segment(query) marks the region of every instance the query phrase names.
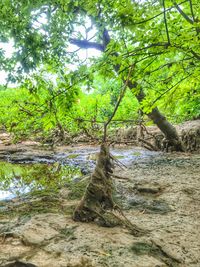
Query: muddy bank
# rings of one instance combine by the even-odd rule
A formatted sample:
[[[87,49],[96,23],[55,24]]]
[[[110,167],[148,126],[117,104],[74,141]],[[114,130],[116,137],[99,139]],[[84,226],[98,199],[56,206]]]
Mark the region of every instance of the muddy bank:
[[[19,144],[6,146],[0,143],[0,159],[1,161],[5,160],[12,163],[50,163],[59,162],[65,164],[77,166],[84,166],[88,164],[92,168],[96,162],[96,158],[99,151],[99,145],[85,145],[61,146],[56,147],[53,149],[49,150],[49,147],[46,148],[39,143],[34,143],[32,144],[24,142]],[[157,157],[163,153],[159,152],[154,152],[144,149],[140,147],[122,146],[116,147],[111,147],[111,153],[118,159],[123,163],[127,165],[131,165],[132,161],[136,161],[142,159]]]
[[[164,154],[147,154],[143,158],[137,149],[131,161],[129,156],[130,164],[125,168],[115,167],[115,199],[131,222],[148,231],[142,237],[135,237],[128,230],[121,227],[107,228],[99,226],[93,223],[76,223],[71,218],[72,212],[80,198],[80,194],[72,200],[70,193],[71,188],[64,186],[57,192],[52,191],[48,194],[30,196],[20,199],[15,199],[0,203],[0,221],[0,266],[31,266],[24,263],[32,264],[38,267],[108,267],[163,267],[168,266],[177,267],[200,267],[200,210],[199,206],[200,198],[200,182],[199,178],[200,168],[200,155],[182,153]],[[130,152],[124,151],[126,160]],[[88,155],[91,148],[85,148]],[[44,153],[53,153],[47,151]]]
[[[27,143],[6,146],[4,145],[0,145],[0,173],[2,181],[0,188],[0,199],[7,197],[12,197],[21,193],[29,192],[35,189],[40,188],[48,182],[48,187],[61,187],[71,179],[74,181],[80,181],[81,176],[88,175],[93,171],[99,151],[99,146],[61,146],[51,150],[46,149],[39,144],[32,144],[25,142]],[[111,153],[122,166],[129,166],[143,160],[150,160],[157,157],[163,153],[157,152],[152,152],[141,148],[133,147],[135,148],[127,147],[120,147],[116,148],[112,148]]]
[[[153,151],[161,151],[170,150],[166,152],[173,152],[172,149],[174,148],[165,148],[167,140],[165,140],[163,133],[155,126],[146,126],[143,124],[137,126],[133,125],[132,127],[112,128],[108,130],[108,140],[113,146],[122,145],[143,147]],[[181,141],[183,148],[184,152],[189,152],[200,153],[200,120],[199,120],[187,121],[181,124],[175,126]],[[101,142],[101,139],[98,138],[95,133],[89,135],[83,134],[70,139],[63,140],[61,143],[65,145],[66,144],[72,144],[76,146],[80,145],[97,144]],[[12,146],[12,135],[0,131],[0,150],[2,146]],[[41,144],[37,142],[33,141],[24,141],[19,143],[19,149],[25,146],[41,146]],[[50,148],[52,149],[61,144],[55,140],[51,140],[51,143],[44,144],[43,147]]]
[[[146,126],[142,125],[140,126],[136,126],[125,128],[121,128],[117,129],[113,136],[113,140],[117,143],[121,143],[119,142],[145,147],[151,150],[164,150],[164,143],[165,141],[163,133],[155,126]],[[183,149],[186,152],[200,152],[200,120],[191,121],[185,122],[179,125],[175,125],[177,131],[179,136],[182,143]],[[167,152],[172,152],[171,150]]]

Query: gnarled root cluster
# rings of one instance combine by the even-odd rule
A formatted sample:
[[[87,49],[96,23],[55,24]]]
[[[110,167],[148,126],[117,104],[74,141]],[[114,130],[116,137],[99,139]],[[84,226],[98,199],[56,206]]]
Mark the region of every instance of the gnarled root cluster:
[[[145,233],[145,231],[132,224],[124,215],[118,206],[114,202],[112,197],[113,187],[113,183],[111,178],[113,171],[113,162],[112,157],[109,152],[109,148],[104,142],[101,146],[99,155],[95,169],[91,176],[90,181],[87,187],[84,195],[79,204],[76,208],[73,214],[73,218],[75,221],[88,222],[94,221],[102,226],[113,227],[119,225],[124,226],[130,230],[133,235],[141,235]]]
[[[94,171],[91,176],[90,181],[87,187],[84,195],[81,201],[74,211],[73,218],[74,220],[79,221],[86,222],[93,221],[98,218],[101,218],[105,210],[112,209],[114,208],[114,202],[112,198],[113,183],[112,182],[111,175],[113,172],[113,165],[112,160],[109,153],[109,148],[106,144],[102,144],[96,166]]]

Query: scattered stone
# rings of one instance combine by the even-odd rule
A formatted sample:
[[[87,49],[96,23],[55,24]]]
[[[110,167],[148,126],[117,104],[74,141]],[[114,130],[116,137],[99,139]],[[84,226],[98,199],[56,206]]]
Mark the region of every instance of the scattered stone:
[[[141,184],[137,185],[137,184],[132,188],[137,192],[143,194],[149,194],[156,195],[160,194],[163,190],[164,189],[159,186],[149,185],[139,185]]]

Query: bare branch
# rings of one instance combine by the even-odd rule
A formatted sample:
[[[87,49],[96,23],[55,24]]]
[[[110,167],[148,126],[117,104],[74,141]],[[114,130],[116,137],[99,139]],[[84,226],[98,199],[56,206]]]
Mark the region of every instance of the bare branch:
[[[189,0],[191,13],[193,21],[195,21],[195,19],[193,9],[192,0]]]
[[[161,16],[163,13],[164,12],[161,12],[156,15],[148,19],[134,23],[134,25],[142,24],[152,20],[156,18],[157,17]],[[174,5],[166,9],[166,11],[169,11],[175,7]],[[189,1],[187,0],[185,0],[181,2],[177,5],[180,5],[185,3]]]
[[[186,79],[192,75],[193,74],[190,74],[184,77],[175,84],[166,90],[155,99],[152,104],[153,105],[163,96],[168,92],[174,88]]]
[[[162,47],[167,48],[169,45],[169,43],[165,42],[156,42],[158,43],[153,43],[147,46],[139,48],[137,48],[134,50],[128,53],[127,55],[130,56],[134,55],[135,53],[141,51],[146,50],[153,47]],[[126,55],[125,53],[124,55]]]
[[[165,0],[163,0],[163,4],[164,14],[164,20],[166,32],[168,43],[169,46],[170,44],[170,40],[168,28],[166,15]]]
[[[114,110],[112,114],[108,120],[104,125],[104,135],[103,140],[105,143],[106,139],[107,127],[112,120],[115,115],[122,100],[125,94],[127,86],[128,86],[128,83],[130,79],[131,74],[133,67],[132,65],[129,70],[128,76],[125,82],[122,90],[118,100],[115,106]]]
[[[104,50],[105,50],[107,46],[110,42],[110,37],[107,29],[104,29],[103,34],[103,44]]]
[[[185,20],[189,22],[191,24],[193,24],[195,22],[190,18],[188,16],[180,7],[174,0],[173,2],[178,12],[183,16]]]
[[[81,48],[85,49],[92,48],[102,51],[104,51],[104,46],[101,44],[95,42],[91,42],[87,40],[80,40],[71,38],[69,41],[70,41],[70,43],[75,45]]]
[[[152,73],[158,71],[165,67],[171,68],[170,67],[174,64],[178,64],[184,61],[187,61],[192,59],[195,57],[188,57],[180,60],[174,61],[169,62],[159,66],[159,67],[149,72]]]
[[[196,58],[199,60],[200,60],[200,55],[195,52],[192,50],[191,51],[191,52],[194,56]]]

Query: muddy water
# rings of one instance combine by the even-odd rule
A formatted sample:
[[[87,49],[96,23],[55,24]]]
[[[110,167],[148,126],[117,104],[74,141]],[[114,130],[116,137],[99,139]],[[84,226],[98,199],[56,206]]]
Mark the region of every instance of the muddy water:
[[[0,200],[4,199],[8,199],[25,194],[32,191],[39,190],[55,190],[63,186],[72,181],[75,181],[81,178],[81,176],[91,173],[95,165],[97,154],[100,148],[96,147],[77,147],[75,148],[61,148],[56,151],[32,149],[31,151],[26,149],[6,150],[0,152]],[[159,157],[161,153],[156,152],[152,152],[138,148],[115,148],[111,150],[111,154],[124,165],[131,166],[138,163],[146,162]]]

